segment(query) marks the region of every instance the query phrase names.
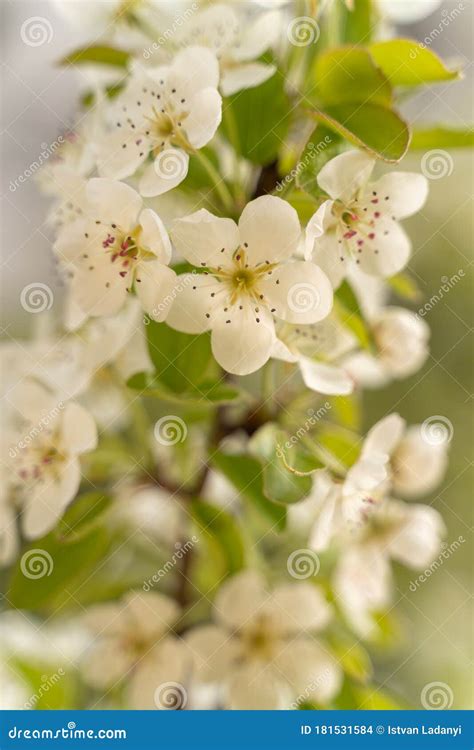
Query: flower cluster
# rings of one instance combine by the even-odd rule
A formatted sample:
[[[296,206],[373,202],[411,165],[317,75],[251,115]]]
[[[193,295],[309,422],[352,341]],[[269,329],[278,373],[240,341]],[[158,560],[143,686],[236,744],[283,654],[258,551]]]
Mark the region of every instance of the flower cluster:
[[[161,4],[146,0],[102,4],[94,26],[110,41],[126,40],[126,72],[120,79],[97,76],[90,98],[93,104],[38,176],[38,184],[54,200],[49,216],[55,262],[65,286],[60,317],[47,313],[31,341],[3,343],[5,426],[0,491],[0,562],[24,572],[28,544],[47,552],[55,567],[43,610],[55,609],[63,589],[89,611],[79,620],[84,641],[77,673],[102,704],[138,708],[284,708],[334,706],[348,671],[337,645],[342,623],[363,640],[375,637],[378,615],[390,606],[393,593],[391,560],[421,570],[436,558],[446,528],[432,506],[409,502],[432,492],[444,478],[449,440],[429,441],[421,425],[410,426],[396,413],[384,417],[363,438],[355,418],[344,418],[344,404],[357,413],[362,388],[376,388],[417,373],[429,357],[427,322],[391,301],[389,281],[406,269],[412,245],[400,221],[423,209],[429,186],[423,175],[389,169],[371,179],[379,164],[372,149],[355,149],[336,134],[314,158],[303,157],[315,122],[303,126],[302,170],[292,168],[276,122],[252,140],[253,113],[239,121],[239,98],[269,91],[264,108],[288,100],[288,121],[297,105],[299,75],[307,59],[287,46],[283,2],[271,10],[218,4],[190,12],[182,28],[166,35]],[[323,561],[320,580],[296,580],[288,563],[296,542]],[[158,32],[168,45],[143,55]],[[69,543],[75,572],[63,561]],[[312,168],[312,188],[299,180]],[[166,686],[178,689],[170,703]],[[86,581],[92,590],[82,599]]]

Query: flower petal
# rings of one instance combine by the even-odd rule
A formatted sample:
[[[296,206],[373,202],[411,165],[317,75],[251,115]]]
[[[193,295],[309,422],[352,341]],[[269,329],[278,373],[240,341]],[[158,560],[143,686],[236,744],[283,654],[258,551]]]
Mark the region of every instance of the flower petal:
[[[74,457],[63,464],[61,473],[57,478],[48,476],[43,484],[35,485],[29,496],[22,515],[22,529],[26,538],[31,539],[37,538],[47,533],[54,527],[69,503],[74,497],[79,487],[81,479],[79,461]]]
[[[200,148],[207,144],[214,136],[221,121],[222,117],[222,99],[216,88],[207,88],[198,92],[190,99],[188,115],[183,123],[183,127],[189,141],[194,148]]]
[[[223,290],[222,285],[213,276],[195,273],[178,275],[172,294],[174,300],[166,319],[168,325],[177,330],[185,333],[196,334],[209,330],[214,310],[218,303]]]
[[[399,172],[392,172],[384,175],[374,183],[370,185],[371,192],[375,191],[379,197],[384,210],[397,219],[401,219],[412,215],[419,211],[425,203],[428,195],[428,180],[422,175],[417,173]]]
[[[257,370],[265,364],[270,357],[275,338],[275,330],[273,318],[266,308],[262,307],[255,308],[251,302],[245,301],[240,304],[236,303],[227,309],[216,307],[213,317],[211,342],[213,354],[217,361],[227,372],[238,375],[247,375]]]
[[[142,211],[140,215],[139,220],[142,230],[140,239],[141,245],[155,254],[158,260],[162,263],[168,264],[172,256],[172,249],[170,240],[164,224],[160,217],[152,210],[148,208]]]
[[[277,42],[279,38],[281,27],[281,14],[276,11],[268,11],[270,12],[260,14],[256,19],[243,29],[238,45],[233,48],[230,53],[234,61],[246,61],[258,58],[267,50]]]
[[[317,180],[319,185],[331,198],[340,200],[346,203],[355,197],[360,187],[366,184],[375,165],[375,160],[363,151],[351,150],[337,156],[328,162],[320,171]]]
[[[124,183],[105,178],[93,178],[87,182],[86,192],[95,216],[106,223],[115,223],[127,231],[136,221],[142,205],[142,199],[136,191]]]
[[[370,429],[364,441],[361,455],[365,457],[382,454],[390,455],[394,451],[401,439],[404,432],[406,423],[397,413],[392,413],[379,421]]]
[[[127,705],[136,710],[177,710],[186,706],[187,700],[187,693],[184,685],[189,671],[190,659],[184,644],[173,638],[167,637],[148,653],[137,665],[126,689],[126,695]]]
[[[97,160],[98,170],[101,177],[119,180],[134,174],[147,157],[150,150],[150,145],[142,135],[142,142],[137,143],[137,135],[132,129],[121,128],[104,136],[97,143]]]
[[[330,230],[314,240],[314,248],[312,256],[313,261],[322,269],[329,279],[334,289],[338,288],[347,273],[350,266],[350,259],[346,251],[343,243],[339,243],[335,230]]]
[[[289,584],[283,584],[277,587],[273,593],[271,600],[266,608],[279,632],[288,635],[298,633],[304,630],[309,631],[315,631],[324,628],[330,620],[332,611],[321,590],[306,582],[296,582]]]
[[[259,285],[259,290],[263,293],[266,303],[277,317],[292,323],[309,324],[318,322],[327,316],[332,308],[333,298],[332,287],[328,278],[319,267],[309,261],[293,261],[281,265],[266,275],[264,279]]]
[[[309,388],[317,392],[329,395],[346,395],[350,393],[354,390],[354,382],[347,372],[343,368],[315,361],[307,357],[300,357],[299,362],[300,369],[305,385]]]
[[[233,220],[225,218],[218,218],[205,209],[200,210],[188,216],[174,222],[171,233],[172,239],[178,253],[195,266],[218,267],[229,263],[233,253],[240,245],[240,236],[237,226]]]
[[[296,251],[300,242],[301,230],[298,215],[294,208],[287,202],[275,196],[264,195],[247,204],[242,213],[239,222],[239,227],[242,243],[247,243],[246,251],[250,264],[254,265],[265,262],[275,263],[291,257]]]
[[[91,260],[92,266],[81,266],[74,275],[71,285],[71,292],[76,302],[84,311],[93,316],[106,316],[116,314],[124,304],[127,296],[127,289],[129,282],[129,275],[122,277],[119,272],[119,268],[115,267],[111,261],[111,255],[105,254],[95,255]]]
[[[213,625],[205,625],[191,630],[185,638],[194,663],[197,679],[203,682],[217,682],[228,678],[234,664],[241,653],[240,643],[238,639],[230,637],[228,631]]]
[[[259,661],[241,664],[231,675],[229,687],[229,707],[234,710],[282,710],[289,709],[293,695],[292,691],[285,678],[269,665]]]
[[[446,471],[448,461],[447,452],[448,442],[429,442],[429,430],[427,435],[423,433],[422,428],[418,425],[410,426],[396,448],[392,460],[394,470],[393,485],[396,492],[401,493],[404,497],[411,498],[426,494],[434,490],[441,481]],[[434,418],[433,429],[436,430],[436,418]],[[440,426],[443,430],[443,422]]]
[[[95,421],[88,411],[78,404],[70,401],[65,407],[62,417],[61,424],[61,446],[66,455],[77,455],[96,449],[98,437]]]
[[[155,159],[154,163],[147,166],[142,175],[139,182],[139,189],[141,194],[145,197],[152,197],[166,193],[181,183],[187,176],[189,164],[189,155],[181,149],[170,147],[161,152]]]
[[[149,639],[156,638],[167,631],[178,619],[180,612],[180,608],[174,600],[167,596],[158,592],[131,591],[125,598],[126,615],[129,619],[132,632],[143,639]]]
[[[268,599],[265,582],[262,576],[254,570],[244,570],[228,579],[220,588],[214,600],[214,610],[218,621],[231,630],[236,630],[249,621],[255,616]]]
[[[343,677],[343,671],[329,652],[325,650],[321,644],[308,638],[297,638],[276,658],[276,667],[285,677],[292,686],[295,698],[293,705],[297,708],[301,703],[314,701],[319,704],[324,704],[330,701],[339,691]]]
[[[276,66],[256,62],[236,65],[226,69],[224,66],[221,77],[220,88],[224,96],[229,96],[241,90],[255,87],[261,84],[273,76],[277,69]]]
[[[165,320],[169,309],[174,299],[173,292],[176,282],[176,274],[172,269],[158,261],[141,261],[137,267],[135,279],[135,290],[145,312],[154,320],[159,322]]]
[[[305,250],[304,254],[305,260],[312,260],[315,239],[319,238],[335,224],[335,219],[332,212],[334,201],[330,200],[326,200],[321,205],[308,222],[305,232]]]
[[[182,50],[174,57],[173,62],[169,70],[167,83],[169,87],[179,87],[179,93],[189,99],[195,92],[208,87],[217,88],[219,80],[219,64],[214,54],[207,47],[197,46],[190,46]]]

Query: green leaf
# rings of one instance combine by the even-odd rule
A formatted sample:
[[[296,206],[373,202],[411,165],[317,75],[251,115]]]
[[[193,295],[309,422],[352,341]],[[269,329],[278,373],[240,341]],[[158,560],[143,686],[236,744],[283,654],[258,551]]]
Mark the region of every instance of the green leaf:
[[[265,495],[263,489],[263,467],[257,459],[243,454],[227,454],[219,450],[212,458],[212,462],[216,469],[226,476],[240,494],[262,513],[274,525],[280,530],[285,529],[286,511],[285,507],[271,501]]]
[[[123,68],[127,68],[129,62],[131,58],[129,52],[105,45],[94,45],[92,46],[80,48],[69,54],[58,63],[61,65],[69,65],[88,64],[92,63],[97,64]]]
[[[245,551],[241,533],[236,519],[229,513],[217,506],[202,500],[196,500],[189,504],[192,516],[200,528],[201,536],[205,539],[213,554],[213,558],[218,558],[220,565],[220,578],[224,575],[232,574],[243,568],[245,564]]]
[[[360,682],[365,683],[373,676],[373,670],[371,660],[367,651],[357,642],[352,643],[346,639],[332,643],[332,649],[340,664],[348,676]]]
[[[400,273],[386,280],[396,295],[405,300],[412,302],[418,302],[422,299],[422,294],[415,280],[407,273]]]
[[[449,149],[452,148],[469,148],[474,147],[474,128],[466,129],[458,129],[442,126],[438,126],[422,129],[416,129],[413,131],[412,140],[410,144],[410,150],[427,150],[439,148]]]
[[[346,468],[351,466],[358,458],[360,451],[360,439],[358,435],[346,430],[333,426],[329,428],[323,428],[318,435],[318,443],[340,462]]]
[[[283,504],[290,504],[300,501],[310,494],[312,487],[312,479],[310,475],[317,468],[322,468],[319,463],[308,471],[308,463],[304,467],[304,472],[296,470],[283,460],[286,451],[286,446],[289,441],[287,434],[279,429],[277,425],[269,423],[258,430],[252,438],[249,444],[249,450],[263,462],[263,490],[266,497],[271,500]],[[301,447],[292,446],[295,455]]]
[[[369,328],[365,321],[356,296],[353,291],[348,282],[344,281],[336,291],[334,299],[334,310],[341,323],[349,329],[356,337],[359,343],[364,349],[371,350],[373,345]]]
[[[375,102],[360,103],[354,102],[329,107],[324,111],[312,110],[311,116],[339,134],[355,146],[367,150],[376,157],[390,163],[396,163],[400,161],[407,151],[410,139],[410,133],[407,125],[401,117],[394,111],[387,107]]]
[[[285,138],[289,127],[290,109],[290,102],[284,88],[285,80],[282,74],[278,70],[274,75],[260,86],[242,90],[225,100],[223,105],[224,111],[223,130],[229,140],[234,146],[240,155],[248,159],[255,164],[264,166],[276,159],[281,143]]]
[[[76,540],[85,535],[98,526],[100,522],[112,503],[111,497],[99,491],[92,491],[84,494],[78,497],[67,510],[58,525],[56,531],[59,540],[64,541]]]
[[[224,382],[220,382],[213,380],[206,381],[201,383],[193,389],[185,390],[179,393],[173,392],[157,378],[147,373],[137,373],[126,382],[128,387],[141,392],[144,397],[157,398],[184,406],[194,407],[215,406],[232,402],[243,396],[243,392],[237,388]]]
[[[218,370],[212,355],[209,334],[193,335],[182,333],[171,328],[165,323],[157,323],[150,320],[147,326],[147,337],[149,353],[156,370],[153,378],[172,393],[178,394],[194,390],[209,377],[210,369]]]
[[[449,81],[460,77],[459,71],[449,70],[435,53],[424,45],[414,40],[408,39],[393,39],[386,41],[381,41],[370,45],[369,49],[375,61],[389,79],[394,86],[417,86],[429,83]]]
[[[59,665],[43,658],[41,652],[27,661],[16,654],[9,658],[10,665],[14,667],[16,673],[22,676],[29,685],[30,691],[25,707],[36,710],[49,710],[68,709],[72,706],[76,706],[78,700],[76,674],[74,669],[71,665],[63,663]]]
[[[341,12],[343,16],[342,20],[344,30],[343,35],[345,42],[356,44],[366,44],[370,41],[372,33],[376,25],[377,15],[373,0],[354,0],[352,8],[344,7]]]
[[[336,49],[331,49],[323,54],[317,59],[314,71],[314,76],[317,94],[324,105],[329,106],[347,103],[352,103],[356,100],[361,103],[372,102],[388,105],[392,103],[392,88],[387,78],[375,64],[369,52],[363,48],[343,47]]]

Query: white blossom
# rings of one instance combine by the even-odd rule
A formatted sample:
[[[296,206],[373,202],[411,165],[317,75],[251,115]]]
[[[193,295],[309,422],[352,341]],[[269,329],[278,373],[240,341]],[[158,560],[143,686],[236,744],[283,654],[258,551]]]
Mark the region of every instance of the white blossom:
[[[219,3],[200,10],[188,19],[183,35],[183,41],[208,47],[214,52],[220,63],[220,89],[226,97],[242,89],[258,86],[272,76],[276,70],[276,66],[256,61],[265,52],[276,44],[280,35],[281,25],[280,13],[273,11],[259,14],[255,19],[236,13],[232,7]]]
[[[179,606],[170,598],[160,593],[131,591],[121,601],[102,604],[91,607],[84,617],[84,623],[93,637],[89,648],[83,658],[82,673],[87,683],[99,690],[109,690],[123,683],[126,695],[126,705],[134,709],[157,709],[166,707],[155,698],[155,694],[160,685],[171,681],[183,684],[189,671],[189,656],[184,646],[172,633],[172,627],[180,616]]]
[[[300,228],[297,212],[285,201],[273,196],[263,196],[247,204],[237,225],[233,220],[218,218],[203,209],[175,223],[172,233],[173,242],[181,255],[204,272],[192,278],[188,275],[179,276],[176,297],[166,322],[178,330],[190,333],[212,330],[211,342],[215,359],[229,372],[242,375],[258,370],[270,357],[275,341],[274,317],[294,323],[312,323],[323,319],[329,314],[332,304],[332,290],[326,275],[313,263],[291,259],[299,244]]]
[[[77,221],[63,229],[54,245],[55,252],[71,277],[70,286],[74,300],[85,313],[95,316],[114,315],[122,308],[126,301],[128,293],[134,290],[145,311],[155,320],[163,320],[166,314],[166,300],[175,283],[175,274],[167,265],[171,258],[171,245],[162,221],[154,211],[142,207],[142,199],[132,188],[125,184],[104,178],[92,178],[87,185],[87,193],[89,202],[88,217]]]
[[[306,232],[306,258],[313,258],[325,271],[336,288],[348,272],[351,265],[355,265],[367,274],[384,277],[393,276],[407,264],[411,250],[409,238],[398,221],[415,213],[422,207],[427,197],[428,183],[425,177],[419,174],[399,172],[387,173],[373,183],[368,183],[376,160],[364,152],[349,151],[335,157],[323,167],[318,176],[318,185],[330,196],[330,200],[325,201],[309,221]]]
[[[232,709],[287,709],[301,702],[327,703],[339,690],[342,676],[339,666],[328,650],[314,638],[314,633],[324,628],[331,618],[331,610],[319,589],[306,582],[282,584],[269,593],[262,577],[256,571],[246,570],[234,576],[220,588],[214,601],[215,624],[199,626],[190,631],[185,639],[194,660],[197,683],[218,683],[222,689],[222,699],[226,707]]]
[[[140,194],[148,197],[165,193],[180,184],[187,175],[190,154],[206,145],[213,137],[221,121],[221,97],[217,90],[219,78],[219,68],[217,60],[212,52],[204,47],[192,46],[178,52],[170,65],[153,68],[143,68],[135,67],[123,92],[111,106],[109,115],[111,130],[98,145],[98,160],[99,172],[102,176],[120,179],[133,175],[150,155],[154,161],[146,166],[139,181]]]

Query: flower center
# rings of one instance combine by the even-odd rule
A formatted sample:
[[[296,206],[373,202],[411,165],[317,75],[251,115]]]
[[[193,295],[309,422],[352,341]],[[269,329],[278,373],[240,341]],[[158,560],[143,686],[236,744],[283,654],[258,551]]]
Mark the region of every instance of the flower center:
[[[270,661],[279,650],[281,640],[267,615],[259,615],[257,619],[244,629],[241,634],[242,644],[245,652],[248,658],[256,658]]]

